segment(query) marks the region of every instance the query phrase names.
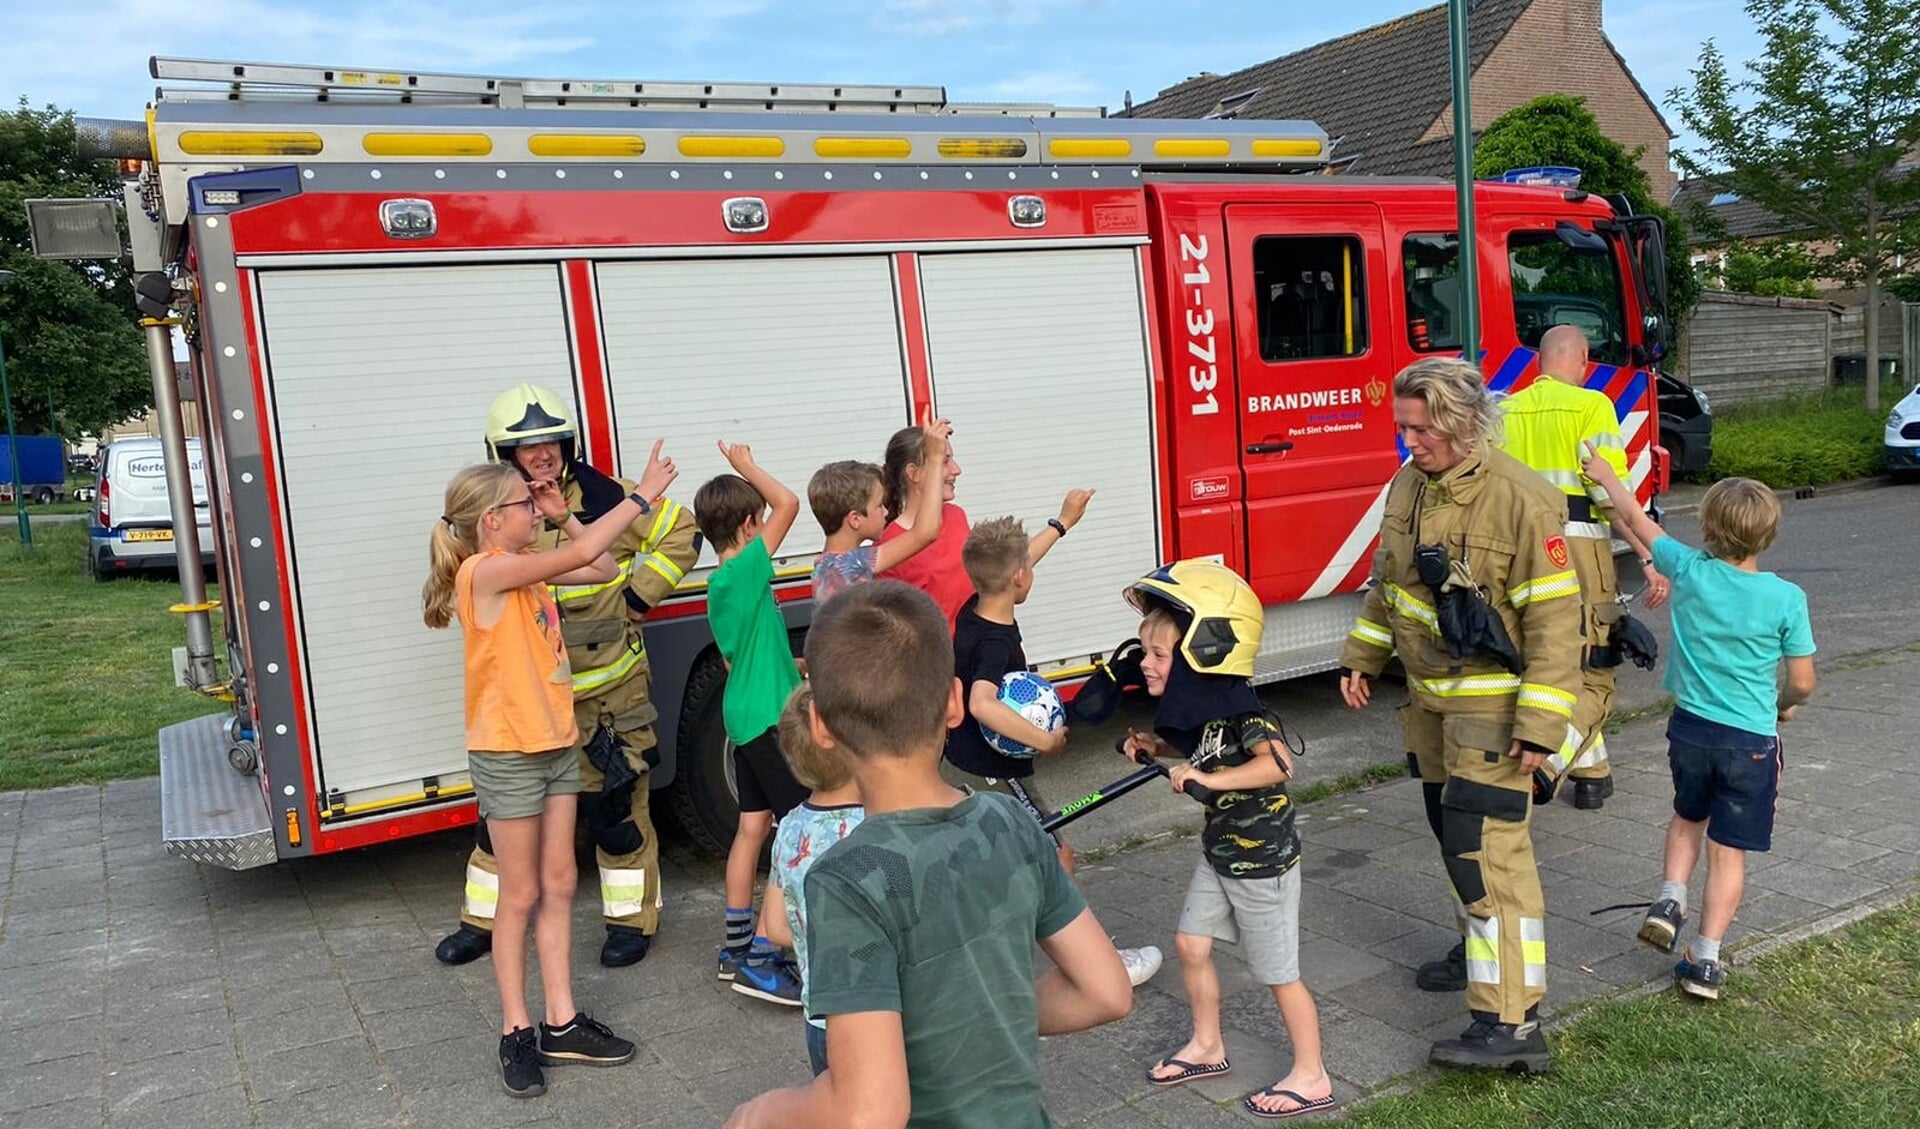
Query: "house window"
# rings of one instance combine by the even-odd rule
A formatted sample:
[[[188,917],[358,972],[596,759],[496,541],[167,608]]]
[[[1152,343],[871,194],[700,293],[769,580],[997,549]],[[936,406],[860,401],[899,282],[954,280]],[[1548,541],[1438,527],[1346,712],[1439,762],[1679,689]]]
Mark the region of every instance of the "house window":
[[[1724,206],[1739,202],[1740,198],[1738,192],[1724,191],[1715,194],[1709,201],[1709,207]]]
[[[1459,240],[1456,232],[1408,235],[1402,245],[1408,341],[1416,352],[1458,351],[1461,347],[1459,260]]]
[[[1274,362],[1319,358],[1356,356],[1366,351],[1368,344],[1362,242],[1354,236],[1260,237],[1254,244],[1254,289],[1258,302],[1258,330],[1262,358]]]
[[[1522,345],[1537,349],[1547,328],[1566,323],[1583,330],[1589,341],[1592,361],[1620,365],[1628,360],[1620,270],[1608,243],[1605,250],[1589,250],[1568,244],[1556,231],[1515,232],[1509,239],[1509,262],[1517,334]]]

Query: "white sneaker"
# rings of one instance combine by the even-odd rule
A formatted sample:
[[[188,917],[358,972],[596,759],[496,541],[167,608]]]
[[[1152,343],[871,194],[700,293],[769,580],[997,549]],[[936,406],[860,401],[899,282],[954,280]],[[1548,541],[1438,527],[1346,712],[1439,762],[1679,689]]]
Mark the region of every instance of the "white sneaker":
[[[1119,948],[1118,952],[1124,964],[1132,985],[1137,987],[1147,982],[1157,973],[1163,962],[1162,952],[1156,947],[1149,945],[1136,948]]]

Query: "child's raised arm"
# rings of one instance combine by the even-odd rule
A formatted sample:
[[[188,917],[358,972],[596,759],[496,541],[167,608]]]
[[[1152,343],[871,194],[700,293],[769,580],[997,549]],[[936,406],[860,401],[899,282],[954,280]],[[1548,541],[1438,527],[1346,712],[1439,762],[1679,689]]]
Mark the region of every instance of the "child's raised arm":
[[[762,527],[760,536],[770,557],[775,555],[801,509],[799,499],[794,493],[754,462],[750,446],[744,443],[729,444],[719,439],[717,447],[730,466],[758,492],[770,507],[770,513]]]
[[[876,546],[874,573],[883,573],[931,545],[939,537],[945,504],[943,490],[934,488],[943,473],[952,429],[950,421],[940,418],[924,428],[924,451],[920,466],[923,484],[912,517],[912,525],[899,536]]]
[[[643,512],[639,499],[645,498],[651,506],[679,474],[670,458],[661,458],[662,441],[656,441],[636,492],[589,525],[583,525],[570,512],[557,486],[548,480],[529,485],[539,511],[557,521],[564,517],[564,541],[554,549],[532,553],[509,553],[487,558],[475,566],[473,583],[476,595],[492,594],[531,584],[561,581],[597,582],[611,579],[618,573],[607,554],[617,539]]]
[[[1606,490],[1611,504],[1628,529],[1651,551],[1652,544],[1665,535],[1664,530],[1647,516],[1630,489],[1622,482],[1606,459],[1595,450],[1591,443],[1582,442],[1583,471],[1589,479]]]
[[[1036,566],[1052,547],[1064,537],[1065,531],[1074,528],[1080,521],[1094,493],[1093,489],[1074,489],[1069,491],[1063,500],[1059,515],[1053,519],[1030,539],[1028,563],[1030,568]]]

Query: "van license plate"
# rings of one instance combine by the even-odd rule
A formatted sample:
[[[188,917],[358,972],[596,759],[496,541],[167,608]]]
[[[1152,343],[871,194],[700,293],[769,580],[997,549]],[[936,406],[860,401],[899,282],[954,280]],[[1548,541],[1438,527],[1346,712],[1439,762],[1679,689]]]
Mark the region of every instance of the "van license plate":
[[[129,541],[171,541],[174,537],[173,531],[169,529],[147,529],[145,530],[130,530],[125,532],[125,539]]]

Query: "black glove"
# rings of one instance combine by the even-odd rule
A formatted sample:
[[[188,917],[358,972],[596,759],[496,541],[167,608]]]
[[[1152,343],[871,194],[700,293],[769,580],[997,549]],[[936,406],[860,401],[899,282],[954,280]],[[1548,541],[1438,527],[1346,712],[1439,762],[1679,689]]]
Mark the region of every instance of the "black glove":
[[[639,778],[626,757],[626,746],[603,720],[585,745],[585,752],[590,763],[604,775],[603,795],[617,795],[625,788],[632,786]]]
[[[1612,639],[1618,651],[1640,668],[1650,670],[1656,665],[1659,651],[1658,642],[1649,629],[1627,614],[1613,630]]]

